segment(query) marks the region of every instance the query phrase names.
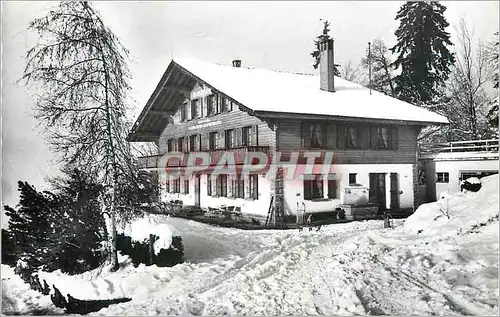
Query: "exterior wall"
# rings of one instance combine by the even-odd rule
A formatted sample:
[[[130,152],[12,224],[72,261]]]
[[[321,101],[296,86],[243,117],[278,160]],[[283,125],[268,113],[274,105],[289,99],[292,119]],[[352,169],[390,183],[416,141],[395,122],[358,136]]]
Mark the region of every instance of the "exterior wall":
[[[341,122],[329,121],[326,130],[326,144],[327,148],[335,151],[335,162],[338,164],[372,164],[387,163],[416,163],[417,137],[420,131],[420,126],[404,125],[397,125],[398,133],[397,146],[396,150],[351,149],[339,149],[337,146],[337,126]],[[277,151],[295,151],[304,150],[301,145],[301,127],[300,120],[292,120],[286,119],[277,122],[278,129],[277,134]],[[342,122],[342,124],[362,125],[369,128],[370,123],[350,123]]]
[[[328,181],[326,175],[323,181],[324,195],[324,200],[304,200],[306,207],[306,211],[312,213],[316,212],[331,211],[340,206],[344,200],[344,196],[343,189],[349,185],[349,173],[356,173],[357,177],[356,182],[369,189],[369,173],[385,173],[386,193],[386,208],[390,208],[390,173],[398,173],[399,189],[402,192],[399,197],[400,201],[400,208],[412,208],[414,196],[413,189],[413,164],[341,164],[335,166],[335,173],[341,177],[338,184],[340,195],[338,199],[327,199],[327,188]],[[285,180],[284,185],[285,201],[284,203],[285,215],[292,215],[296,214],[298,197],[299,193],[303,198],[303,180]]]
[[[175,139],[197,134],[201,134],[201,150],[208,150],[208,133],[218,131],[253,125],[257,125],[258,146],[268,146],[272,147],[274,143],[275,134],[266,122],[255,116],[252,116],[238,108],[237,104],[232,104],[232,111],[206,117],[207,105],[207,97],[212,94],[211,89],[197,85],[191,92],[189,98],[185,101],[200,99],[203,117],[181,122],[180,110],[179,109],[173,117],[173,124],[168,125],[161,134],[159,141],[159,153],[163,154],[167,152],[167,143],[168,139]],[[190,117],[190,110],[185,114]]]
[[[261,175],[258,176],[258,190],[259,194],[258,199],[223,197],[215,197],[207,195],[207,179],[208,175],[201,175],[200,182],[200,207],[203,209],[208,209],[209,207],[216,208],[223,206],[233,206],[240,207],[242,214],[249,215],[255,215],[263,217],[266,217],[269,207],[271,196],[271,181]],[[181,200],[184,205],[195,205],[195,179],[193,176],[189,182],[189,194],[184,194],[184,184],[181,180],[181,193],[167,193],[164,186],[161,187],[161,200],[165,202],[173,200]],[[244,178],[244,182],[248,183],[248,178]],[[164,180],[162,180],[161,184],[164,184]]]
[[[486,172],[499,170],[499,163],[498,158],[496,160],[492,159],[485,160],[475,159],[465,160],[467,159],[455,160],[441,160],[425,159],[424,162],[426,177],[427,194],[430,201],[435,201],[442,192],[455,193],[460,191],[460,177],[462,172],[479,172],[484,171]],[[445,173],[449,173],[449,183],[436,183],[436,173]]]

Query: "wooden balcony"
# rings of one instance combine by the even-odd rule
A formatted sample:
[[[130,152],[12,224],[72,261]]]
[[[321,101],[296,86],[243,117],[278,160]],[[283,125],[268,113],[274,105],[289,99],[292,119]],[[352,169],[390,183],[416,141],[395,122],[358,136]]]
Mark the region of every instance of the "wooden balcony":
[[[240,165],[245,163],[245,158],[247,157],[247,153],[252,152],[259,152],[264,153],[269,156],[269,146],[249,146],[247,147],[242,147],[226,149],[217,149],[209,150],[205,149],[197,152],[202,152],[210,154],[210,165],[216,165],[224,153],[232,153],[236,165]],[[138,164],[139,168],[144,169],[152,169],[157,168],[160,161],[163,155],[158,155],[154,156],[146,156],[138,158]],[[183,156],[182,159],[170,159],[168,162],[168,167],[185,167],[188,163],[188,159],[190,152],[184,152],[180,154]]]

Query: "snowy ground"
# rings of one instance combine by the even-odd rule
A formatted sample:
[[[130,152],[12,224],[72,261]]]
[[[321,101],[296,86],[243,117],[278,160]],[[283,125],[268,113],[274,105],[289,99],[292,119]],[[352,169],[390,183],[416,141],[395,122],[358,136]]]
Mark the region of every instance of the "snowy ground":
[[[159,268],[155,266],[134,268],[125,257],[121,257],[122,267],[118,272],[110,273],[107,267],[77,276],[69,276],[55,272],[41,275],[62,290],[62,294],[69,293],[79,299],[131,297],[133,301],[101,309],[96,315],[177,315],[182,314],[205,315],[307,315],[397,314],[402,315],[496,315],[498,308],[498,259],[499,251],[498,212],[498,176],[490,176],[484,182],[481,192],[460,194],[424,206],[404,222],[397,220],[395,229],[384,229],[381,221],[355,222],[325,226],[319,231],[249,231],[214,227],[188,220],[152,215],[152,221],[172,225],[183,238],[186,262],[171,268]],[[43,301],[45,298],[28,298],[34,301]],[[9,288],[2,278],[2,289]],[[442,210],[449,214],[450,219],[443,214]]]

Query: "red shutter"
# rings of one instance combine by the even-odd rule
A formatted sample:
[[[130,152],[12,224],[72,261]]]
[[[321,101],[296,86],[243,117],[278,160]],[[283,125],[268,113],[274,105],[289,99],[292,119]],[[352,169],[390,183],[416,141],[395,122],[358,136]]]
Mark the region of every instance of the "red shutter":
[[[391,149],[393,150],[397,150],[398,148],[398,131],[397,127],[392,127],[391,130]]]

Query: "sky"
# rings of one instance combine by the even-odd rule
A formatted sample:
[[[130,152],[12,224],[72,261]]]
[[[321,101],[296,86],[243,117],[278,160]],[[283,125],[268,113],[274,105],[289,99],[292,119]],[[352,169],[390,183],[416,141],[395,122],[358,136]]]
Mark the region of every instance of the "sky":
[[[403,1],[358,1],[230,2],[226,1],[194,2],[135,2],[102,1],[92,3],[101,14],[104,21],[131,52],[131,60],[133,111],[130,116],[135,119],[151,94],[173,56],[188,57],[229,65],[233,59],[241,59],[244,66],[256,67],[295,72],[315,73],[310,55],[313,49],[313,40],[322,30],[322,18],[331,22],[331,35],[335,40],[335,61],[342,65],[350,61],[356,65],[365,52],[368,42],[380,37],[390,46],[395,44],[394,32],[398,26],[395,16]],[[54,155],[47,146],[35,119],[30,115],[33,104],[31,94],[25,86],[16,83],[23,71],[25,52],[36,42],[36,37],[24,31],[33,18],[44,16],[51,7],[57,6],[57,2],[24,2],[2,1],[2,158],[2,200],[4,204],[14,205],[18,203],[17,180],[28,181],[39,189],[44,189],[44,177],[57,173],[58,168],[53,159]],[[499,25],[499,1],[445,1],[444,5],[448,8],[445,15],[451,25],[456,24],[459,17],[465,17],[477,40],[491,40]],[[449,26],[448,31],[454,36],[454,29]]]

